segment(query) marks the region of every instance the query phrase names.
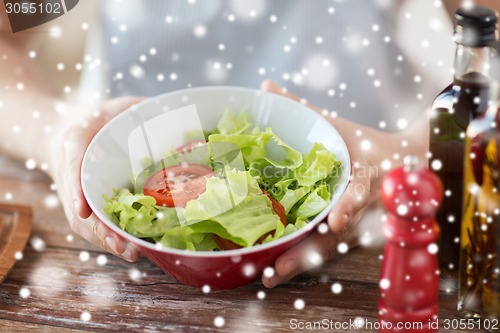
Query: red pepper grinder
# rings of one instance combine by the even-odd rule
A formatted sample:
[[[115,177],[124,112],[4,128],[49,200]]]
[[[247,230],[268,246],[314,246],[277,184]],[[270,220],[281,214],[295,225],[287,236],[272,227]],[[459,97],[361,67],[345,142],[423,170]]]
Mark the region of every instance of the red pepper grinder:
[[[440,235],[440,229],[434,217],[442,200],[443,187],[439,178],[433,172],[426,168],[418,165],[418,161],[415,157],[407,156],[404,161],[404,165],[394,169],[384,177],[381,188],[381,200],[387,211],[387,219],[383,227],[386,242],[380,277],[379,324],[379,332],[438,332],[438,313],[439,270],[437,254],[438,250],[436,243]]]

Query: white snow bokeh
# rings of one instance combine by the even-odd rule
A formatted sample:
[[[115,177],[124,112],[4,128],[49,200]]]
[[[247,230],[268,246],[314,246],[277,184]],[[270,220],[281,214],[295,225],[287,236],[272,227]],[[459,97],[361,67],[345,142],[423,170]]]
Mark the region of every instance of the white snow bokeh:
[[[436,159],[431,162],[431,168],[436,171],[437,171],[441,170],[442,166],[442,162],[440,160]]]
[[[399,130],[403,130],[407,128],[408,126],[408,120],[405,119],[405,118],[401,118],[397,120],[397,127]]]
[[[225,323],[225,319],[223,317],[219,316],[218,316],[214,318],[214,325],[219,328],[224,327]]]
[[[349,35],[345,37],[345,48],[348,52],[352,54],[356,54],[362,51],[363,47],[363,38],[357,33],[350,33]]]
[[[30,244],[33,248],[34,250],[38,252],[42,252],[46,249],[46,245],[44,240],[37,236],[33,236],[30,240]]]
[[[369,231],[364,231],[364,232],[359,238],[360,245],[364,247],[368,247],[369,246],[373,243],[374,239],[375,236]]]
[[[206,26],[201,24],[197,24],[193,29],[193,35],[198,38],[203,38],[207,35],[208,31]]]
[[[141,271],[136,268],[131,268],[129,271],[129,278],[134,281],[137,282],[138,282],[141,280],[144,275]]]
[[[371,149],[372,145],[371,141],[369,140],[362,140],[360,144],[360,148],[364,151],[369,151]]]
[[[37,164],[35,160],[33,159],[28,159],[25,161],[25,165],[26,169],[30,170],[34,170],[37,166]]]
[[[205,294],[207,294],[211,292],[211,287],[209,285],[206,285],[202,286],[202,292]]]
[[[256,268],[254,264],[248,263],[249,264],[245,264],[242,269],[244,276],[248,277],[252,277],[255,276],[256,272]]]
[[[305,308],[305,301],[303,299],[299,298],[294,301],[294,305],[295,309],[300,310],[301,310]]]
[[[427,247],[429,253],[432,254],[437,254],[439,249],[438,245],[435,243],[431,243],[430,245],[429,243],[428,249]]]
[[[26,299],[30,297],[31,296],[31,292],[29,288],[25,287],[23,287],[19,290],[19,294],[21,298]]]
[[[343,242],[342,242],[337,245],[337,250],[340,254],[344,254],[348,252],[349,251],[349,247],[347,243]]]
[[[63,34],[63,30],[60,26],[56,25],[54,25],[49,28],[49,36],[54,39],[59,39]]]
[[[387,8],[392,5],[393,5],[393,0],[374,0],[375,4],[379,7],[382,8]]]
[[[408,206],[403,204],[401,204],[397,206],[397,214],[401,216],[405,216],[408,212]]]
[[[80,318],[81,320],[86,322],[90,321],[92,316],[91,316],[90,312],[86,311],[83,311],[80,316]]]
[[[386,159],[385,159],[381,162],[381,166],[382,170],[387,171],[391,169],[392,167],[392,162],[390,160]]]
[[[272,278],[275,274],[275,272],[274,268],[270,267],[266,267],[263,272],[263,276],[267,278]]]
[[[379,285],[381,289],[385,290],[389,288],[391,284],[389,279],[385,278],[384,278],[380,280]]]
[[[228,75],[228,70],[233,66],[224,66],[222,61],[216,60],[207,60],[205,63],[204,74],[206,78],[210,81],[214,83],[222,82],[226,79]]]
[[[306,255],[308,263],[314,267],[320,266],[323,262],[323,258],[321,254],[320,254],[316,251],[311,251]]]
[[[79,254],[79,259],[81,262],[85,262],[89,261],[90,257],[90,255],[88,251],[81,251]]]
[[[144,68],[137,64],[132,64],[129,68],[129,73],[136,79],[141,79],[145,77],[145,73]]]
[[[328,233],[329,229],[328,224],[324,222],[320,224],[319,224],[317,228],[317,229],[320,234],[324,234]]]
[[[332,293],[336,294],[340,294],[341,293],[343,289],[342,284],[338,283],[338,282],[332,284],[331,289]]]
[[[229,9],[234,15],[238,21],[247,22],[251,22],[259,19],[264,16],[266,16],[267,4],[265,0],[254,0],[250,1],[244,0],[234,0],[229,2]],[[274,20],[270,18],[271,22]]]
[[[306,75],[302,74],[304,77],[305,84],[310,88],[316,90],[325,90],[332,86],[338,78],[338,72],[337,65],[329,55],[321,53],[313,53],[308,55],[303,63],[302,68],[306,70]]]
[[[108,260],[106,255],[102,254],[100,255],[98,255],[96,259],[96,263],[100,266],[103,266],[107,264]]]

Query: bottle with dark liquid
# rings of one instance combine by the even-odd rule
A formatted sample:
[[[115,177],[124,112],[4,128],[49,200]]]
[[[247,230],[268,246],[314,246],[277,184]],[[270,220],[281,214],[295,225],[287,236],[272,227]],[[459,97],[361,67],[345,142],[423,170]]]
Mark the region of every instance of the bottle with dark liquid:
[[[455,15],[455,40],[457,44],[455,59],[454,82],[438,95],[433,103],[430,122],[430,150],[431,154],[430,165],[438,174],[443,182],[445,193],[442,205],[436,216],[441,229],[441,237],[439,243],[439,260],[442,277],[448,280],[445,286],[449,288],[456,288],[460,248],[460,226],[461,222],[464,149],[464,144],[466,128],[473,119],[485,113],[487,108],[488,102],[490,67],[490,59],[494,53],[490,46],[497,40],[497,13],[490,8],[476,6],[468,9],[460,8]]]
[[[458,309],[461,315],[467,318],[481,318],[482,328],[496,332],[500,329],[500,185],[500,114],[498,110],[498,102],[494,101],[490,106],[485,116],[480,117],[471,122],[467,130],[465,146],[464,195],[464,205],[461,236],[461,242]],[[491,83],[491,98],[498,100],[500,93],[500,83],[496,80]]]

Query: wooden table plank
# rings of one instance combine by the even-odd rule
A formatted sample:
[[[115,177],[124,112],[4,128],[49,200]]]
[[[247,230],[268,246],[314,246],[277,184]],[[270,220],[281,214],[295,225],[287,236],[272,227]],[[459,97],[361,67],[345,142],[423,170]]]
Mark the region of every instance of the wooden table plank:
[[[43,325],[26,322],[19,322],[17,321],[0,319],[0,327],[2,332],[17,333],[35,332],[40,333],[62,333],[66,332],[71,333],[84,333],[90,331],[73,329],[66,327],[60,327],[47,325]]]
[[[50,179],[46,177],[33,177],[33,179],[28,181],[15,178],[9,178],[0,176],[0,202],[13,203],[31,206],[33,209],[33,225],[32,236],[38,237],[43,240],[46,246],[54,246],[78,249],[97,250],[97,248],[72,232],[56,193],[51,187],[52,183]]]
[[[18,263],[10,276],[0,287],[0,318],[99,331],[141,330],[146,328],[150,331],[197,331],[214,329],[213,321],[218,315],[225,319],[225,331],[239,331],[249,327],[257,327],[254,332],[286,332],[290,330],[290,320],[295,319],[302,322],[310,321],[333,320],[339,322],[361,317],[376,322],[378,296],[377,274],[358,274],[354,277],[343,271],[348,268],[347,273],[364,259],[366,265],[373,265],[373,271],[379,263],[365,260],[377,253],[378,249],[358,249],[312,272],[307,273],[275,289],[267,290],[259,282],[234,290],[217,291],[205,294],[200,290],[177,283],[144,258],[134,265],[109,255],[107,265],[101,266],[96,263],[96,258],[100,253],[90,253],[90,260],[82,263],[79,259],[79,251],[48,247],[44,252],[37,252],[32,249],[25,251],[26,257]],[[451,309],[457,295],[441,294],[441,302],[447,306],[440,313],[442,318],[458,318]],[[330,289],[333,282],[340,282],[344,288],[340,295],[333,294]],[[306,304],[304,310],[295,310],[294,301],[300,297]],[[25,299],[18,296],[21,287],[29,288],[31,295]],[[85,322],[79,318],[85,310],[91,314],[91,321]],[[257,292],[265,292],[266,298],[261,300],[257,297]]]
[[[78,332],[199,332],[203,331],[240,332],[291,332],[293,320],[301,323],[314,322],[347,322],[358,317],[374,322],[377,316],[378,286],[382,247],[360,248],[339,256],[320,267],[271,290],[265,288],[258,282],[238,289],[217,291],[205,294],[202,290],[182,285],[170,277],[144,258],[132,264],[105,253],[89,244],[71,232],[61,207],[54,200],[55,192],[50,189],[50,180],[36,177],[30,180],[0,177],[0,198],[5,198],[5,192],[12,195],[12,202],[32,205],[34,212],[33,235],[45,241],[46,249],[37,252],[30,244],[23,252],[23,259],[18,261],[6,280],[0,286],[0,331],[4,328],[9,332],[24,332],[33,328],[37,331],[63,332],[72,330]],[[459,319],[455,307],[457,294],[442,292],[440,296],[440,318]],[[332,283],[341,283],[343,290],[339,295],[331,292]],[[221,328],[215,327],[214,320],[218,317],[224,318],[226,324]],[[295,309],[294,302],[301,298],[305,303],[304,310]],[[90,258],[86,261],[80,261],[81,252],[85,250]],[[98,264],[97,258],[107,257],[105,266]],[[463,331],[449,330],[445,332],[480,332],[479,330]],[[90,320],[81,320],[84,313],[90,314]],[[340,331],[333,329],[318,329],[325,332]],[[67,235],[73,235],[73,241],[67,241]],[[258,297],[262,292],[266,295],[262,300]],[[347,332],[360,330],[341,330]]]

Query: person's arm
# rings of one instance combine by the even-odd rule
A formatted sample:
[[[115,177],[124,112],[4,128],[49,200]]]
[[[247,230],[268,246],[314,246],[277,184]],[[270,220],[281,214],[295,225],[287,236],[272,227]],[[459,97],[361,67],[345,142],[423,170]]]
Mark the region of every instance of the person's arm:
[[[95,107],[88,107],[66,104],[51,90],[50,80],[43,76],[33,60],[29,58],[28,46],[32,38],[41,33],[31,29],[25,32],[11,33],[7,16],[3,8],[0,12],[0,74],[0,153],[7,154],[23,161],[32,160],[36,166],[46,171],[54,180],[62,204],[69,222],[73,230],[92,243],[129,261],[135,261],[139,254],[133,245],[126,242],[108,228],[92,213],[82,193],[80,182],[80,168],[85,149],[95,133],[114,115],[137,102],[138,98],[124,98],[107,101]]]
[[[21,32],[13,34],[10,30],[6,13],[0,10],[0,73],[3,73],[0,77],[0,146],[1,150],[22,159],[30,158],[38,161],[40,165],[48,162],[45,149],[52,135],[48,130],[53,127],[55,119],[54,107],[57,99],[53,93],[32,60],[28,56],[27,46],[36,32]],[[32,142],[39,142],[38,147],[33,146]],[[41,113],[38,119],[37,112]]]
[[[312,251],[321,256],[323,260],[328,260],[336,253],[338,244],[344,242],[351,246],[356,244],[358,239],[357,224],[367,209],[378,199],[380,183],[385,173],[397,165],[402,164],[404,156],[411,154],[419,158],[423,165],[427,165],[428,139],[429,124],[426,117],[421,117],[420,121],[403,132],[397,133],[387,133],[363,126],[338,117],[334,118],[326,118],[334,125],[346,143],[352,161],[351,180],[345,192],[329,214],[327,220],[329,227],[329,232],[325,234],[314,232],[303,241],[280,256],[275,263],[275,274],[271,276],[263,276],[262,281],[265,286],[271,288],[288,280],[317,265],[317,260],[310,261],[310,255]],[[295,100],[299,98],[285,92],[272,81],[265,81],[261,86],[262,90],[283,95]],[[317,108],[309,105],[314,110],[321,113]]]

